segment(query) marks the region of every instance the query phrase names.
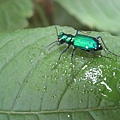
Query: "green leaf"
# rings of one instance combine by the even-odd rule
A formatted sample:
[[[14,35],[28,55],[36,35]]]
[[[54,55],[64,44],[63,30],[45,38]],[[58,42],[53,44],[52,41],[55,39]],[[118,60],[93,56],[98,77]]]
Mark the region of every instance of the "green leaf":
[[[0,32],[13,31],[18,29],[27,27],[28,25],[28,21],[26,19],[32,16],[33,13],[31,0],[1,0],[0,3],[0,19],[1,17],[0,22]]]
[[[72,49],[72,47],[62,56],[61,60],[56,67],[57,60],[61,52],[66,46],[64,45],[51,47],[44,50],[42,49],[46,46],[57,39],[56,31],[54,26],[52,27],[36,29],[21,30],[16,32],[0,34],[0,119],[8,120],[39,120],[37,119],[46,120],[54,120],[58,119],[67,120],[71,119],[76,120],[94,120],[98,120],[102,119],[107,120],[119,120],[120,108],[120,58],[104,52],[105,51],[98,52],[99,54],[103,54],[104,56],[108,56],[115,59],[110,59],[102,57],[96,57],[84,51],[77,49],[74,56],[74,78],[73,75],[72,66],[70,61],[70,57]],[[95,32],[85,34],[96,37],[100,35],[103,39],[105,43],[109,50],[119,55],[120,48],[119,37],[113,37],[107,33]],[[64,31],[63,32],[75,35],[75,30],[71,28],[65,27],[61,27],[57,26],[58,32]]]
[[[54,0],[57,2],[70,14],[73,16],[85,25],[89,26],[90,28],[94,28],[99,30],[112,32],[115,33],[119,33],[120,29],[120,23],[119,25],[120,17],[120,12],[119,14],[120,8],[120,1],[116,0],[112,1],[112,0],[94,0],[64,0],[66,1],[60,0]]]

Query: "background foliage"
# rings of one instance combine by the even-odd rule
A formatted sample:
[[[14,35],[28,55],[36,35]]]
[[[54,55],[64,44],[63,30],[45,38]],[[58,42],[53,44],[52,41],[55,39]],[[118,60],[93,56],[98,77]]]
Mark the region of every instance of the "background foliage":
[[[103,31],[107,31],[114,34],[119,35],[120,27],[119,20],[120,22],[120,12],[119,14],[120,9],[119,5],[120,0],[105,0],[107,1],[102,0],[98,1],[94,0],[89,1],[89,0],[61,0],[26,0],[28,1],[20,0],[22,1],[16,0],[1,0],[0,3],[0,32],[11,31],[12,31],[23,28],[30,27],[40,27],[52,25],[56,24],[70,26],[75,28],[79,30],[92,30]]]

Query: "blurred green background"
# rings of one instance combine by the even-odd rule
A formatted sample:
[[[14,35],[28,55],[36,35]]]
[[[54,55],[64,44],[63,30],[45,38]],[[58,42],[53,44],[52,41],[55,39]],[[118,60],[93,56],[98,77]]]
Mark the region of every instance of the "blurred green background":
[[[74,29],[83,30],[106,31],[112,33],[110,34],[119,35],[120,33],[120,5],[120,1],[118,0],[68,0],[0,0],[0,32],[9,32],[25,28],[29,28],[44,27],[52,25],[56,25],[69,26],[76,28]]]

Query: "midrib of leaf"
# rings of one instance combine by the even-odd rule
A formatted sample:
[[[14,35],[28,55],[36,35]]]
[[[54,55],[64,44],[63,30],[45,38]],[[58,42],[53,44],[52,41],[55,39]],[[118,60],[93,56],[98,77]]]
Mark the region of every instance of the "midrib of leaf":
[[[100,107],[96,108],[92,108],[80,109],[76,110],[78,109],[74,110],[68,110],[70,109],[64,110],[52,110],[46,111],[48,110],[42,111],[43,110],[39,111],[36,112],[35,110],[35,112],[31,111],[30,112],[28,111],[29,112],[25,111],[27,112],[13,111],[0,111],[0,114],[36,114],[34,115],[41,114],[45,114],[49,113],[47,114],[58,113],[69,113],[82,112],[87,112],[96,111],[109,110],[111,109],[112,110],[120,109],[120,107],[114,106],[116,107],[108,107],[98,108]]]

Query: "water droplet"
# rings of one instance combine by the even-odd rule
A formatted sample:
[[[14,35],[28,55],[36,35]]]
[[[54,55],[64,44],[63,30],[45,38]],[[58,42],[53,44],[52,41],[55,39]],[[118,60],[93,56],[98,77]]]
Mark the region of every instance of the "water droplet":
[[[57,85],[57,78],[55,77],[53,78],[51,78],[51,82],[52,84]]]
[[[65,75],[63,72],[62,76],[64,77]]]
[[[87,72],[86,70],[85,77],[84,76],[83,80],[91,79],[94,85],[95,84],[97,83],[99,78],[103,76],[102,73],[102,71],[99,65],[97,68],[90,68]]]
[[[57,97],[56,96],[55,93],[52,97],[53,98]]]
[[[99,89],[97,90],[101,91],[103,90]]]
[[[113,72],[113,76],[117,75],[115,74],[117,73]]]
[[[83,85],[85,89],[86,87],[85,83],[84,85]]]
[[[24,40],[22,40],[22,43],[24,43]]]
[[[47,78],[46,74],[44,77],[45,78]]]
[[[77,84],[76,89],[79,90],[79,86]]]
[[[43,56],[44,54],[44,52],[39,53]]]
[[[93,89],[90,89],[90,92],[93,92]]]
[[[74,78],[74,82],[76,82],[76,78]]]
[[[64,73],[67,73],[67,70],[65,69]]]
[[[106,77],[104,79],[106,82]]]
[[[81,69],[83,70],[87,67],[89,66],[87,65],[86,65]]]
[[[65,55],[63,58],[64,59],[66,59]]]
[[[66,59],[64,62],[67,63]]]
[[[47,87],[45,85],[43,88],[43,91],[47,91]]]
[[[69,117],[70,117],[69,113],[68,116]]]
[[[112,92],[112,90],[106,83],[102,81],[101,84],[105,85],[105,87],[110,91],[108,92]]]
[[[79,78],[78,81],[80,82],[82,78]]]
[[[33,65],[33,60],[31,59],[30,60],[30,61]]]
[[[101,92],[102,96],[107,97],[107,95],[106,95],[102,93]]]
[[[80,103],[84,102],[82,101],[84,100],[80,100]]]
[[[59,73],[59,69],[57,67],[55,71],[57,73]]]
[[[82,93],[85,94],[85,93],[84,89]]]
[[[73,90],[73,86],[70,86],[70,89]]]

